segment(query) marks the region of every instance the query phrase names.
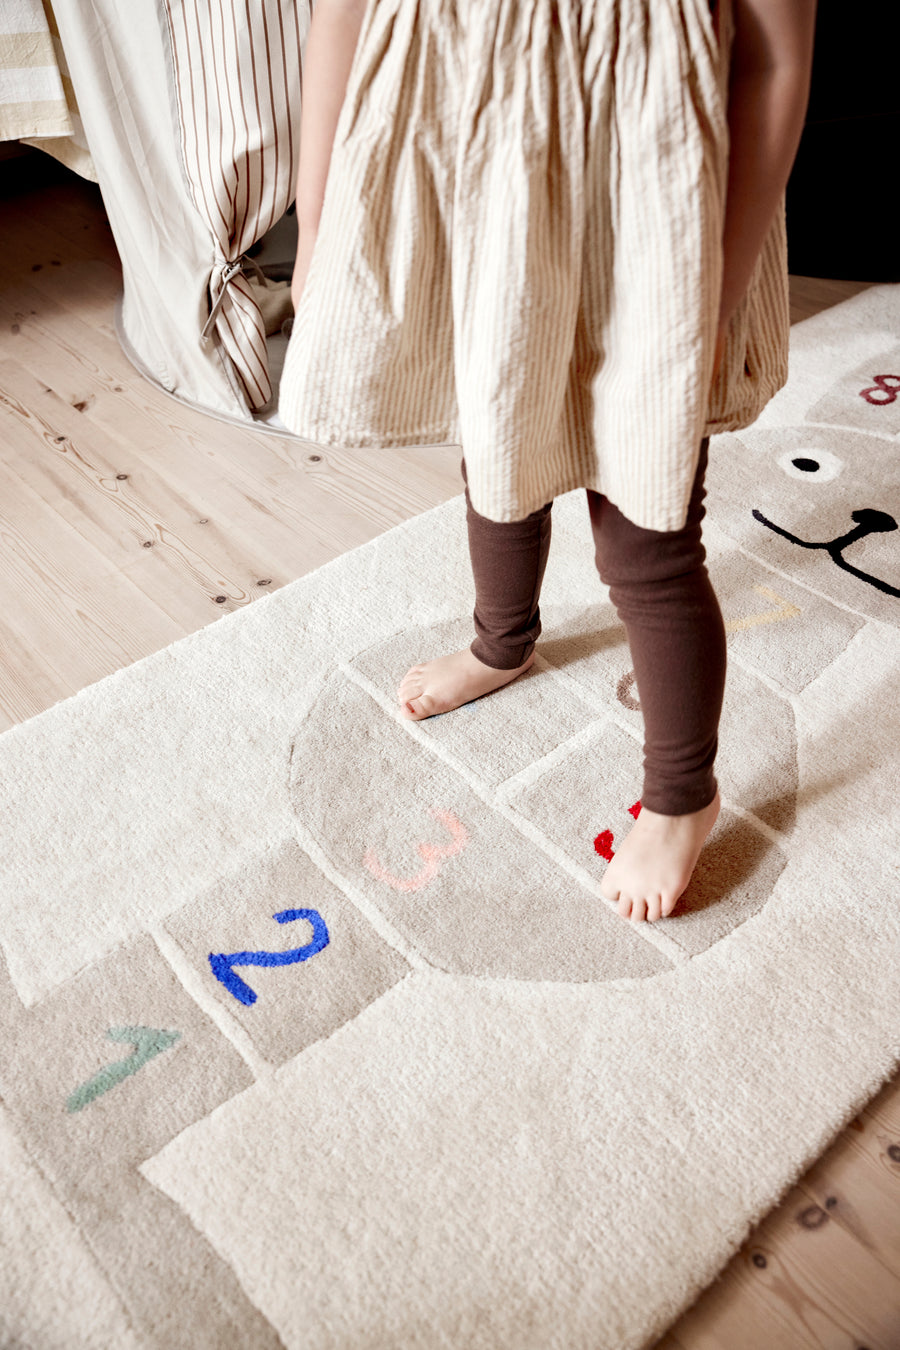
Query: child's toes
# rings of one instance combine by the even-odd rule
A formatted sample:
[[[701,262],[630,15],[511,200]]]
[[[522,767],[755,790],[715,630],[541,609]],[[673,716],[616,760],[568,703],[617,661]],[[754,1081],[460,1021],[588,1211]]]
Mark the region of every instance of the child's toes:
[[[418,720],[430,717],[436,713],[438,704],[428,694],[422,694],[421,696],[411,699],[405,703],[405,711],[411,717]]]
[[[398,690],[398,700],[401,704],[405,704],[412,699],[416,698],[421,695],[423,686],[421,680],[415,676],[413,672],[409,672],[400,683]]]
[[[617,901],[617,911],[620,916],[627,919],[631,916],[632,908],[632,901],[630,896],[619,893]]]
[[[651,894],[647,900],[647,904],[646,917],[649,922],[654,922],[662,917],[663,909],[663,897],[659,894]]]
[[[673,912],[680,897],[679,894],[670,894],[661,896],[661,918],[669,917]]]
[[[631,920],[634,922],[643,922],[647,916],[647,903],[645,897],[641,897],[633,900],[631,908]]]

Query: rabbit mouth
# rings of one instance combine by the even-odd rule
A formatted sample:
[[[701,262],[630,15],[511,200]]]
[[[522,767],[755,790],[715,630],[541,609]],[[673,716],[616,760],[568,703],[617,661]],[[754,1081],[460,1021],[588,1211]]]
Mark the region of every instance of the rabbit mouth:
[[[755,507],[752,511],[753,517],[769,529],[802,548],[825,550],[838,567],[886,594],[900,598],[900,589],[863,571],[845,560],[842,553],[849,545],[872,533],[886,533],[898,529],[898,522],[890,514],[875,509],[865,508],[851,512],[851,517],[856,526],[832,541],[814,542],[803,540],[770,521]]]

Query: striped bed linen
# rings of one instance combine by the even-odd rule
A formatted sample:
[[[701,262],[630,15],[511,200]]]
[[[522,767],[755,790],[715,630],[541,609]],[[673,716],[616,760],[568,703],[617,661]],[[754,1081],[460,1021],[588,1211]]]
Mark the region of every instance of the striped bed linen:
[[[18,140],[46,151],[80,174],[95,181],[97,177],[85,138],[69,73],[52,9],[48,0],[2,0],[0,7],[0,140]]]

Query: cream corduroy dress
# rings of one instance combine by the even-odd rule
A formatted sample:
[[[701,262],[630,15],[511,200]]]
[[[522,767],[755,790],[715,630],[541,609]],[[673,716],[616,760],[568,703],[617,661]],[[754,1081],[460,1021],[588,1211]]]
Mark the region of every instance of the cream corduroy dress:
[[[709,393],[723,261],[721,243],[728,161],[726,97],[733,22],[725,0],[715,23],[706,0],[369,0],[338,121],[317,240],[286,356],[278,412],[290,430],[322,446],[461,445],[474,508],[492,521],[517,521],[565,491],[584,486],[605,494],[634,524],[658,531],[683,527],[702,435],[747,426],[786,379],[789,318],[783,208],[765,244],[748,292],[734,317],[719,378]]]

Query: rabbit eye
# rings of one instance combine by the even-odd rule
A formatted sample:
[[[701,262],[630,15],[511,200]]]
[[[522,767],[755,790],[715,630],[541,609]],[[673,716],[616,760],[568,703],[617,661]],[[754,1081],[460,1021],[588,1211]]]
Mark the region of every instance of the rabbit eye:
[[[841,471],[844,463],[836,455],[820,447],[797,449],[783,453],[778,459],[778,464],[790,477],[800,480],[823,482],[833,480]]]

